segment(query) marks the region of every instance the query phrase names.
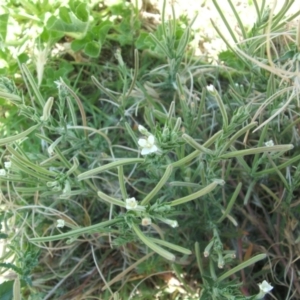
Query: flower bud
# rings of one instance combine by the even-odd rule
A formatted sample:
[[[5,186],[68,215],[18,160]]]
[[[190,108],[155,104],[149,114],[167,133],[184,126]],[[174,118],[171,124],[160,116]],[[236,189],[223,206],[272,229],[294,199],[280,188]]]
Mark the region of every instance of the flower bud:
[[[53,105],[54,99],[53,97],[50,97],[47,101],[43,109],[43,114],[40,118],[41,121],[47,121],[49,118],[51,114],[51,110]]]
[[[65,225],[65,221],[63,219],[59,219],[58,218],[56,227],[59,228],[63,228]]]
[[[151,222],[152,224],[151,218],[146,217],[142,219],[141,224],[143,226],[147,226],[151,225]]]

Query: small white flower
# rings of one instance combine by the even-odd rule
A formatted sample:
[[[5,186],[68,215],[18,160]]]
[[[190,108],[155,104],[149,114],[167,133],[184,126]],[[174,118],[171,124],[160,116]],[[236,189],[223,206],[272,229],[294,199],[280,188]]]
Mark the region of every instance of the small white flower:
[[[130,210],[134,210],[136,207],[137,209],[138,203],[134,197],[130,198],[129,198],[125,200],[126,205],[126,209]]]
[[[270,140],[266,142],[265,145],[265,146],[269,147],[274,146],[274,144],[273,140]]]
[[[6,161],[8,162],[4,162],[4,165],[6,169],[12,168],[11,167],[11,161]]]
[[[214,93],[215,91],[215,89],[213,85],[211,84],[206,87],[209,92]]]
[[[262,283],[258,284],[259,287],[261,292],[265,293],[265,294],[270,292],[273,288],[265,279]]]
[[[6,170],[4,169],[0,169],[0,176],[6,176]]]
[[[59,228],[63,228],[65,225],[65,221],[61,219],[59,219],[58,218],[56,227]]]
[[[141,224],[141,225],[146,226],[147,226],[151,225],[152,221],[151,222],[151,218],[146,217],[142,219]]]
[[[158,147],[155,144],[155,137],[152,135],[151,135],[146,138],[140,138],[138,141],[139,146],[143,148],[142,149],[141,154],[143,155],[147,155],[158,151]]]
[[[144,211],[146,208],[143,206],[138,205],[138,203],[135,198],[136,197],[131,197],[133,198],[129,198],[125,200],[125,206],[127,210]]]

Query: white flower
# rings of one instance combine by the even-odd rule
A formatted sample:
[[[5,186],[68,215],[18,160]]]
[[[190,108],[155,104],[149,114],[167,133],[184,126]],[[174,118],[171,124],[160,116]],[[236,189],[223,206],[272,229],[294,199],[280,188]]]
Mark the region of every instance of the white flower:
[[[265,146],[269,147],[274,146],[274,144],[273,140],[270,140],[266,142],[265,145]]]
[[[214,93],[215,91],[215,89],[213,85],[211,84],[206,87],[209,92]]]
[[[6,176],[6,170],[4,169],[0,169],[0,176]]]
[[[4,165],[6,169],[12,168],[11,167],[11,161],[6,161],[8,162],[4,162]]]
[[[129,198],[125,200],[125,206],[127,210],[144,211],[146,208],[143,206],[138,205],[138,203],[135,198],[136,197],[131,197],[133,198]]]
[[[65,221],[61,219],[59,219],[58,218],[56,227],[59,228],[63,228],[65,225]]]
[[[126,209],[131,210],[135,209],[138,205],[138,203],[134,197],[130,198],[129,198],[125,200],[126,205]]]
[[[152,221],[151,222],[151,218],[146,217],[142,219],[141,224],[141,225],[146,226],[147,226],[151,225]]]
[[[270,292],[273,288],[265,279],[262,283],[258,284],[259,287],[261,292],[265,293],[265,294]]]
[[[142,149],[141,154],[143,155],[147,155],[158,151],[158,147],[155,144],[155,137],[152,135],[150,135],[146,138],[140,138],[138,141],[139,146],[143,148]]]

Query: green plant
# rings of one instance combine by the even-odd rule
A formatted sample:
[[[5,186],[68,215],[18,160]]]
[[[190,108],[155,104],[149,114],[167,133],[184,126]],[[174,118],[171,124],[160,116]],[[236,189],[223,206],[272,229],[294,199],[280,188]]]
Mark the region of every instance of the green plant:
[[[297,163],[300,157],[294,144],[297,139],[297,76],[292,86],[288,80],[283,86],[281,79],[285,76],[295,76],[298,66],[297,42],[290,47],[294,52],[291,60],[280,59],[291,50],[284,47],[273,61],[268,50],[274,48],[271,36],[285,25],[279,19],[286,13],[285,7],[276,15],[266,19],[262,8],[258,12],[258,21],[249,34],[229,1],[246,40],[235,48],[228,44],[229,50],[220,54],[226,65],[213,67],[191,58],[187,50],[191,37],[191,23],[183,29],[173,13],[173,19],[166,21],[163,7],[162,24],[152,33],[142,31],[137,8],[123,2],[99,11],[78,2],[71,2],[49,18],[40,38],[53,42],[48,33],[57,37],[72,36],[70,44],[74,57],[79,53],[88,58],[86,64],[81,61],[78,65],[65,58],[50,59],[44,70],[33,75],[33,65],[20,64],[21,83],[2,77],[0,84],[0,97],[7,100],[7,107],[13,106],[12,117],[17,111],[22,121],[21,128],[9,122],[7,136],[0,140],[3,167],[0,171],[3,206],[12,212],[2,219],[7,223],[2,239],[13,241],[6,257],[12,257],[14,261],[0,264],[1,270],[13,269],[16,280],[0,285],[1,292],[30,298],[57,299],[87,298],[112,299],[153,299],[153,295],[164,299],[175,296],[161,276],[172,273],[183,289],[179,294],[187,299],[262,299],[272,288],[266,257],[275,277],[281,281],[288,279],[295,288],[294,295],[298,293],[297,283],[293,276],[297,269],[294,264],[289,272],[287,260],[282,258],[286,245],[279,245],[279,235],[291,228],[298,230],[294,222],[297,216],[295,195],[299,186]],[[116,49],[112,59],[103,67],[94,66],[95,59],[114,43],[120,43],[122,50]],[[147,48],[149,57],[158,58],[153,64],[139,65]],[[135,43],[141,51],[135,50],[133,64],[127,53]],[[294,236],[286,236],[287,249],[297,242]],[[263,30],[269,38],[266,44],[260,45]],[[56,71],[52,67],[56,61],[63,61]],[[245,238],[252,231],[261,235]],[[296,35],[293,30],[287,33],[291,39]],[[104,19],[105,12],[114,19]],[[227,21],[228,31],[234,32]],[[282,218],[282,225],[278,225],[278,218]],[[135,275],[142,279],[137,283]],[[209,66],[211,73],[205,73]]]

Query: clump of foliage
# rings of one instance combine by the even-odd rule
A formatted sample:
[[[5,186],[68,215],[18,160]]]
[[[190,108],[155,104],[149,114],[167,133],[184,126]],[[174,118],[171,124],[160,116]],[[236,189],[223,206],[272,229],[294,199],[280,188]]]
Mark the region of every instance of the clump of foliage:
[[[241,29],[243,41],[239,42],[217,3],[213,1],[237,45],[228,44],[228,50],[219,54],[221,64],[214,66],[194,58],[189,48],[194,19],[184,25],[175,15],[166,21],[164,1],[161,22],[154,31],[145,30],[137,6],[123,1],[107,6],[70,1],[66,6],[34,4],[28,1],[19,7],[11,3],[15,15],[3,14],[1,38],[5,45],[0,54],[7,63],[1,70],[0,93],[6,115],[1,118],[4,138],[0,139],[1,151],[1,239],[6,242],[7,251],[3,252],[1,268],[9,280],[0,284],[0,291],[6,298],[49,299],[155,299],[261,299],[270,291],[279,299],[291,299],[300,295],[297,279],[297,251],[299,170],[298,165],[298,85],[299,43],[296,29],[285,26],[300,13],[284,18],[291,2],[276,14],[269,8],[254,1],[258,16],[257,23],[250,31],[246,29],[230,1],[233,12]],[[17,43],[18,54],[15,60],[7,36],[12,21],[17,22],[23,16],[22,29],[38,28],[34,42],[37,52],[29,51],[29,43],[25,38]],[[21,78],[12,79],[19,69]],[[177,285],[172,286],[170,279],[177,280]],[[30,10],[36,17],[28,16]]]

